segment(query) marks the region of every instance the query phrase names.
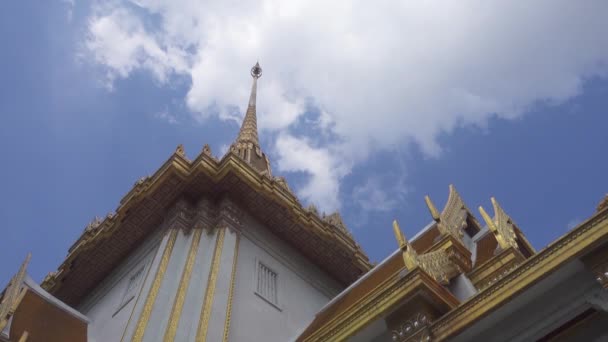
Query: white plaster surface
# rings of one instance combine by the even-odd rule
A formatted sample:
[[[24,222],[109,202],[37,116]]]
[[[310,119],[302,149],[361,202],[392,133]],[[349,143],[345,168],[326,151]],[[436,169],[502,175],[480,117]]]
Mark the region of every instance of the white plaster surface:
[[[215,243],[217,236],[217,229],[212,232],[204,231],[202,234],[189,285],[183,309],[178,326],[175,341],[194,341],[196,336],[201,311],[203,304],[210,269],[211,261],[213,257]]]
[[[230,330],[230,341],[265,341],[269,342],[290,340],[309,323],[320,308],[339,292],[340,287],[318,268],[305,260],[301,254],[278,239],[263,227],[249,218],[243,224],[243,235],[240,242],[232,316]],[[255,274],[257,259],[278,273],[278,308],[274,306],[255,294]]]
[[[147,274],[150,267],[156,268],[157,261],[155,257],[162,236],[159,231],[151,236],[138,248],[88,296],[78,308],[80,312],[86,315],[91,321],[88,328],[88,340],[91,342],[120,341],[122,335],[133,310],[137,297],[121,308],[120,306],[131,275],[143,265],[145,265],[143,276]],[[142,287],[146,290],[149,286],[149,279],[141,279],[139,292]],[[155,261],[151,262],[154,257]]]
[[[193,233],[191,230],[187,236],[183,230],[179,230],[171,256],[155,302],[144,335],[144,341],[162,341],[169,318],[180,281],[191,242],[192,242]]]
[[[476,294],[477,290],[472,283],[465,274],[459,274],[458,276],[451,280],[450,284],[449,284],[448,288],[453,295],[461,302],[463,302],[475,294]]]
[[[207,341],[222,341],[226,316],[226,312],[228,300],[230,283],[233,265],[235,246],[236,248],[236,234],[228,229],[226,229],[223,246],[221,254],[213,304],[212,307],[207,336]]]

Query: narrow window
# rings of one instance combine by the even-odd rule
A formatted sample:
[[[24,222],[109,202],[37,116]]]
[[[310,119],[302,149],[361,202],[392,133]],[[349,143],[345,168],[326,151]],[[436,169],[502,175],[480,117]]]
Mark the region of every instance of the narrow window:
[[[256,293],[261,297],[270,303],[278,308],[278,278],[277,273],[262,263],[258,261],[257,268],[257,276]]]

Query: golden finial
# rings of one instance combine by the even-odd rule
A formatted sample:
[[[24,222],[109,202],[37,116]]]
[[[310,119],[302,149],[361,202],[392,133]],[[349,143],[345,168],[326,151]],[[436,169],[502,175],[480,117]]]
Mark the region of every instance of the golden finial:
[[[603,200],[601,200],[597,207],[597,212],[598,212],[608,207],[608,194],[606,194]]]
[[[509,218],[498,204],[494,197],[490,198],[494,208],[494,219],[492,219],[482,206],[479,206],[479,212],[486,223],[489,229],[494,235],[500,247],[504,249],[511,247],[517,248],[516,237],[512,227],[509,225]]]
[[[428,195],[426,196],[425,197],[425,201],[432,217],[436,222],[439,222],[440,220],[440,215],[437,209],[433,203]]]
[[[398,243],[399,248],[402,249],[407,246],[407,241],[403,233],[400,228],[398,223],[396,219],[393,222],[393,229],[395,236],[396,239]]]
[[[508,245],[500,233],[496,225],[492,219],[482,206],[479,206],[479,211],[481,215],[489,229],[494,235],[501,248],[505,249],[508,248]]]
[[[203,151],[203,153],[209,156],[212,156],[212,153],[211,148],[209,144],[204,144]]]
[[[185,152],[183,144],[179,144],[176,149],[175,153],[183,157],[184,155],[185,157]]]
[[[26,276],[27,268],[31,258],[31,253],[28,253],[24,261],[21,265],[18,271],[11,279],[7,287],[4,291],[0,305],[0,331],[4,330],[15,310],[17,305],[18,305],[26,292],[20,288]]]
[[[398,220],[393,220],[393,230],[397,241],[399,245],[399,249],[402,250],[402,256],[404,263],[405,267],[409,270],[414,269],[418,264],[417,259],[417,255],[416,253],[408,242],[405,236],[401,230],[397,221]]]

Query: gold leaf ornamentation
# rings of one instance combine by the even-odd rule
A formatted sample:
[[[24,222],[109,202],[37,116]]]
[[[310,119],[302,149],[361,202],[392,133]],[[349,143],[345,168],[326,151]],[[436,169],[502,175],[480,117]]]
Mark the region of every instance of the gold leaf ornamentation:
[[[13,276],[3,294],[0,301],[0,332],[4,329],[8,323],[16,308],[19,304],[26,290],[21,288],[26,275],[27,267],[31,258],[31,253],[28,254],[20,267],[17,273]]]

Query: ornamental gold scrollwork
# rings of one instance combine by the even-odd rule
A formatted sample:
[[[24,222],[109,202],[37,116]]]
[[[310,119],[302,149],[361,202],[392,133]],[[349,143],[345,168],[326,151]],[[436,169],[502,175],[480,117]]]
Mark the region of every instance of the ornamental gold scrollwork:
[[[180,156],[185,157],[185,150],[183,144],[180,144],[176,147],[175,154],[180,155]]]
[[[437,209],[431,200],[429,196],[425,196],[425,201],[433,218],[438,224],[438,228],[443,235],[450,235],[459,240],[462,240],[463,234],[463,229],[467,227],[467,222],[466,222],[469,211],[461,197],[458,193],[453,185],[449,185],[449,194],[447,202],[441,214]]]
[[[324,217],[323,216],[323,220],[339,230],[344,233],[351,237],[352,237],[352,235],[344,223],[342,218],[340,214],[337,211],[333,213]]]
[[[405,341],[418,334],[416,341],[430,341],[430,336],[427,331],[421,331],[425,328],[432,322],[424,313],[418,313],[413,317],[409,319],[403,323],[395,330],[391,331],[392,341],[398,342]]]
[[[0,332],[5,328],[24,295],[26,290],[21,288],[26,275],[27,266],[31,258],[31,253],[28,253],[18,272],[13,276],[4,292],[0,302]]]
[[[416,267],[420,267],[422,269],[437,281],[442,284],[447,284],[449,280],[448,276],[449,272],[452,268],[456,267],[450,259],[446,251],[442,249],[419,255],[417,253],[408,241],[402,232],[396,220],[393,220],[393,228],[399,247],[403,252],[404,263],[407,269],[411,270]]]
[[[479,210],[481,215],[489,228],[495,236],[497,241],[502,249],[506,249],[512,247],[516,249],[518,248],[517,237],[515,230],[515,225],[511,218],[508,216],[500,206],[493,196],[491,200],[494,210],[494,217],[492,220],[484,209],[480,205]]]

